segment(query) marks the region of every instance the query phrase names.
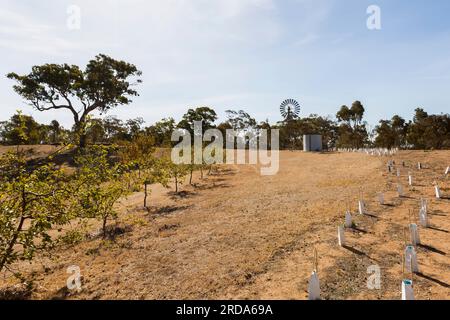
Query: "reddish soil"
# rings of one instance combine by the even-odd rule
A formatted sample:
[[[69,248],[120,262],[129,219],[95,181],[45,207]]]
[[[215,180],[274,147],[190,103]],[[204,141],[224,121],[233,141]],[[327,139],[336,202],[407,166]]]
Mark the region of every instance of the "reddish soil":
[[[399,299],[401,295],[402,266],[401,257],[405,242],[404,229],[409,223],[409,209],[413,210],[412,221],[417,221],[420,197],[428,198],[431,229],[419,228],[423,245],[417,248],[421,274],[414,275],[414,288],[416,299],[450,299],[450,219],[450,177],[443,177],[445,169],[450,163],[450,151],[403,151],[392,158],[399,164],[404,160],[406,167],[400,166],[401,178],[386,170],[387,157],[374,157],[357,153],[319,153],[287,152],[280,153],[280,170],[276,176],[261,176],[255,165],[224,165],[201,181],[197,173],[194,178],[195,186],[183,185],[181,194],[175,195],[171,189],[153,186],[150,200],[153,206],[149,212],[142,209],[143,192],[135,193],[121,201],[119,223],[123,232],[113,240],[106,241],[96,238],[56,249],[53,258],[39,257],[31,264],[21,264],[13,266],[29,277],[34,277],[35,288],[30,297],[34,299],[299,299],[307,299],[308,278],[312,270],[313,248],[317,248],[322,295],[323,299]],[[339,247],[337,243],[337,226],[343,223],[347,205],[351,206],[356,228],[345,232],[348,248]],[[80,266],[82,276],[82,291],[77,294],[66,289],[67,269],[70,265]],[[372,290],[367,288],[368,268],[371,264],[381,267],[381,290]],[[364,216],[357,214],[357,201],[362,187],[368,211]],[[5,274],[0,277],[0,287],[11,288],[15,283],[13,278]],[[439,182],[444,198],[438,200],[434,196],[433,181]],[[399,199],[396,189],[398,179],[404,185],[405,197]],[[387,205],[382,206],[377,203],[377,194],[384,191]],[[408,187],[407,177],[408,170],[414,175],[414,187]],[[415,165],[420,160],[425,168],[419,171]]]

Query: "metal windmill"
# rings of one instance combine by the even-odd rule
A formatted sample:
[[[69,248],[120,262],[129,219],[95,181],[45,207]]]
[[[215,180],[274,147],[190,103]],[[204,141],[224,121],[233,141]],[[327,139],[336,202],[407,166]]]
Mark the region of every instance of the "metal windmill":
[[[280,112],[283,117],[285,122],[289,122],[289,121],[297,119],[300,112],[300,105],[296,100],[292,99],[285,99],[280,106]]]
[[[297,137],[294,136],[292,126],[294,125],[294,121],[299,118],[300,109],[300,105],[296,100],[292,99],[286,99],[281,103],[280,108],[280,112],[284,119],[284,122],[286,126],[288,134],[288,138],[291,143],[291,148],[293,151],[296,141]]]

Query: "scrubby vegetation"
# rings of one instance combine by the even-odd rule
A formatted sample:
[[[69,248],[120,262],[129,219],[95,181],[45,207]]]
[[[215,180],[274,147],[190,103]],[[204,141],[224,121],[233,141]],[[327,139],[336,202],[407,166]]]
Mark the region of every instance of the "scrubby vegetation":
[[[43,112],[56,109],[66,109],[74,116],[73,128],[63,128],[55,119],[49,125],[37,123],[32,117],[19,111],[8,120],[0,123],[0,138],[3,145],[55,144],[62,147],[55,153],[37,160],[31,160],[31,155],[19,148],[8,151],[0,156],[0,271],[8,270],[17,261],[33,259],[37,252],[49,253],[57,242],[49,231],[61,228],[72,221],[83,221],[93,219],[101,221],[103,238],[107,233],[108,223],[119,215],[114,206],[119,200],[131,192],[144,190],[143,208],[148,208],[151,194],[150,185],[160,184],[166,187],[172,183],[177,194],[187,175],[191,185],[194,171],[211,173],[213,164],[176,164],[160,149],[173,146],[171,135],[174,129],[179,128],[194,133],[194,121],[201,121],[203,130],[215,128],[223,132],[228,129],[253,130],[280,129],[280,148],[285,149],[301,149],[303,134],[317,133],[322,135],[325,149],[339,147],[350,148],[373,147],[416,149],[450,149],[450,118],[448,114],[430,115],[420,108],[416,109],[413,120],[408,122],[396,114],[391,120],[381,120],[372,132],[364,120],[365,108],[358,100],[350,107],[342,106],[336,115],[336,119],[314,115],[302,118],[293,118],[271,125],[268,120],[259,123],[245,111],[226,110],[227,120],[217,124],[218,117],[216,111],[209,107],[190,108],[178,123],[172,118],[165,119],[146,127],[142,118],[131,119],[123,121],[113,116],[101,117],[91,116],[95,110],[105,113],[118,106],[131,104],[131,97],[138,95],[131,85],[140,83],[141,73],[134,65],[99,54],[89,63],[83,72],[78,66],[49,64],[34,67],[28,75],[9,74],[8,77],[16,81],[14,90],[38,110]],[[67,242],[74,243],[80,241],[80,233],[67,233]],[[68,156],[74,162],[69,165],[60,159]]]

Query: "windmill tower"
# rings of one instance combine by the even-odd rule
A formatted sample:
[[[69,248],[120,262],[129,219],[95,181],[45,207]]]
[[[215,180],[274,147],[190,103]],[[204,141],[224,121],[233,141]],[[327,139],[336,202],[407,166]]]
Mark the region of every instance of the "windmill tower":
[[[288,138],[291,144],[291,150],[295,149],[294,148],[297,137],[293,136],[293,127],[294,121],[299,118],[300,108],[300,104],[296,100],[292,99],[286,99],[281,103],[280,108],[280,112],[283,118],[284,118],[283,122],[287,128],[288,134]]]
[[[286,99],[288,100],[284,100],[280,106],[280,112],[284,119],[284,122],[288,123],[289,122],[298,119],[298,116],[300,112],[300,106],[298,102],[296,100],[292,99]]]

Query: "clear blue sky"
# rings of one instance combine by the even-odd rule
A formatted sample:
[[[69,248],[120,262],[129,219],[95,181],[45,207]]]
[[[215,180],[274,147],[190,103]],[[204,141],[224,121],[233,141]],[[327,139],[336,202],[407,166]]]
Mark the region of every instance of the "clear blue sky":
[[[55,118],[66,126],[71,125],[71,116],[64,111],[40,113],[27,106],[12,90],[12,82],[3,76],[10,71],[21,73],[29,72],[32,65],[50,62],[84,64],[97,53],[105,53],[136,64],[143,72],[143,83],[139,88],[140,95],[132,105],[114,110],[110,113],[123,118],[142,116],[148,124],[170,115],[178,121],[188,107],[207,105],[214,107],[222,120],[226,109],[244,109],[260,121],[268,118],[272,123],[280,120],[278,107],[285,98],[294,98],[300,102],[303,116],[310,114],[333,115],[342,104],[350,104],[358,98],[366,106],[368,122],[373,125],[381,118],[390,118],[395,112],[410,120],[414,108],[420,106],[433,113],[449,112],[450,108],[450,0],[440,0],[183,0],[150,1],[146,0],[69,0],[51,0],[32,1],[0,0],[0,93],[1,109],[0,120],[6,120],[17,108],[41,121],[48,122]],[[378,5],[381,10],[381,30],[368,30],[366,26],[368,5]],[[67,29],[67,6],[77,4],[81,10],[81,30]]]

